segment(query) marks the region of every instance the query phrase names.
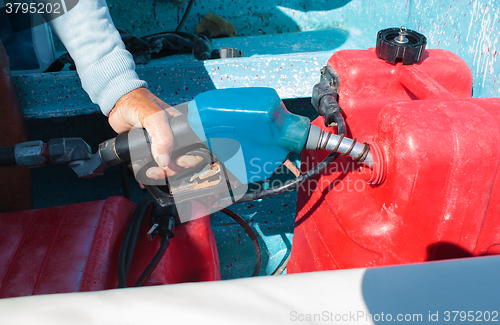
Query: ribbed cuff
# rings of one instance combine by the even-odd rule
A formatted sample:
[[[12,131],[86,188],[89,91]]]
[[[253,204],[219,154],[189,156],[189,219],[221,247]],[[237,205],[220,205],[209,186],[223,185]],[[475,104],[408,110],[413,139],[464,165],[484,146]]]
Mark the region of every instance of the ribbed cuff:
[[[132,56],[127,50],[121,49],[115,49],[109,54],[105,56],[99,61],[88,68],[81,74],[82,85],[84,89],[89,95],[92,101],[100,106],[102,113],[107,116],[117,102],[122,96],[135,89],[143,87],[147,87],[147,83],[139,79],[135,69],[135,64]]]

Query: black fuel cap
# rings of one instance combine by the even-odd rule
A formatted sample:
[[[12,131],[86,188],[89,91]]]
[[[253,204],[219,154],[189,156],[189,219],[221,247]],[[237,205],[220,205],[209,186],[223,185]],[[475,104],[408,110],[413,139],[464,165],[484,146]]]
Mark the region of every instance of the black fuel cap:
[[[399,28],[390,28],[382,30],[377,33],[377,37],[376,52],[378,57],[394,65],[397,61],[402,61],[403,65],[410,65],[420,61],[422,53],[424,52],[427,40],[425,36],[415,31],[407,29],[403,26]]]

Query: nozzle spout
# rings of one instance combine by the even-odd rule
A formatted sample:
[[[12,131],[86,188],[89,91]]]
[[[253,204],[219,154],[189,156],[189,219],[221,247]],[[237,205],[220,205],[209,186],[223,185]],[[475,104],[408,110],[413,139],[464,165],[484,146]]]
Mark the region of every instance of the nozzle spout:
[[[356,141],[356,139],[351,139],[328,132],[324,132],[320,127],[311,124],[308,137],[305,148],[311,150],[328,150],[332,152],[338,152],[345,156],[350,156],[354,160],[365,164],[370,167],[373,167],[373,157],[368,144],[363,144]]]

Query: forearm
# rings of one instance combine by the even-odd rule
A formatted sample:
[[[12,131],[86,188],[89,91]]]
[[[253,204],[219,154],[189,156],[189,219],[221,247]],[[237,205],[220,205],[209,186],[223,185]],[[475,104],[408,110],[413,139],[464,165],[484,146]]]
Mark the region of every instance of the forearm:
[[[111,126],[116,132],[121,133],[138,126],[145,128],[148,132],[152,139],[151,150],[153,156],[159,167],[150,168],[146,173],[148,177],[158,179],[174,174],[180,169],[192,168],[202,160],[196,157],[186,158],[181,167],[170,161],[170,156],[173,146],[173,137],[167,119],[180,113],[145,89],[137,89],[147,86],[145,82],[140,80],[135,72],[135,66],[132,55],[126,50],[119,34],[112,22],[105,0],[79,0],[77,5],[68,12],[57,18],[52,19],[48,18],[49,23],[66,47],[75,62],[83,87],[93,101],[99,104],[104,114],[109,116],[108,120]],[[45,3],[51,0],[33,0],[37,2]]]
[[[74,60],[84,89],[89,95],[92,101],[98,104],[104,114],[108,115],[118,99],[132,90],[147,86],[145,82],[140,80],[135,71],[135,65],[131,54],[126,50],[121,38],[112,21],[105,0],[79,0],[77,5],[65,14],[48,22],[53,30],[61,40]],[[45,0],[38,0],[35,2],[48,2]]]

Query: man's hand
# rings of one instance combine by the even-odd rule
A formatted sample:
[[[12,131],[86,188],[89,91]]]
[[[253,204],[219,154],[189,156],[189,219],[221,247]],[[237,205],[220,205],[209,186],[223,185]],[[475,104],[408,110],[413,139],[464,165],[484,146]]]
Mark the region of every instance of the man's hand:
[[[144,88],[138,88],[126,94],[118,100],[109,115],[109,125],[118,133],[123,133],[135,127],[144,127],[148,132],[152,141],[152,154],[159,167],[150,168],[146,173],[147,177],[154,179],[159,179],[174,175],[199,164],[203,158],[196,156],[180,156],[175,163],[169,160],[173,149],[174,139],[168,123],[169,118],[181,115],[178,111],[161,100]]]

